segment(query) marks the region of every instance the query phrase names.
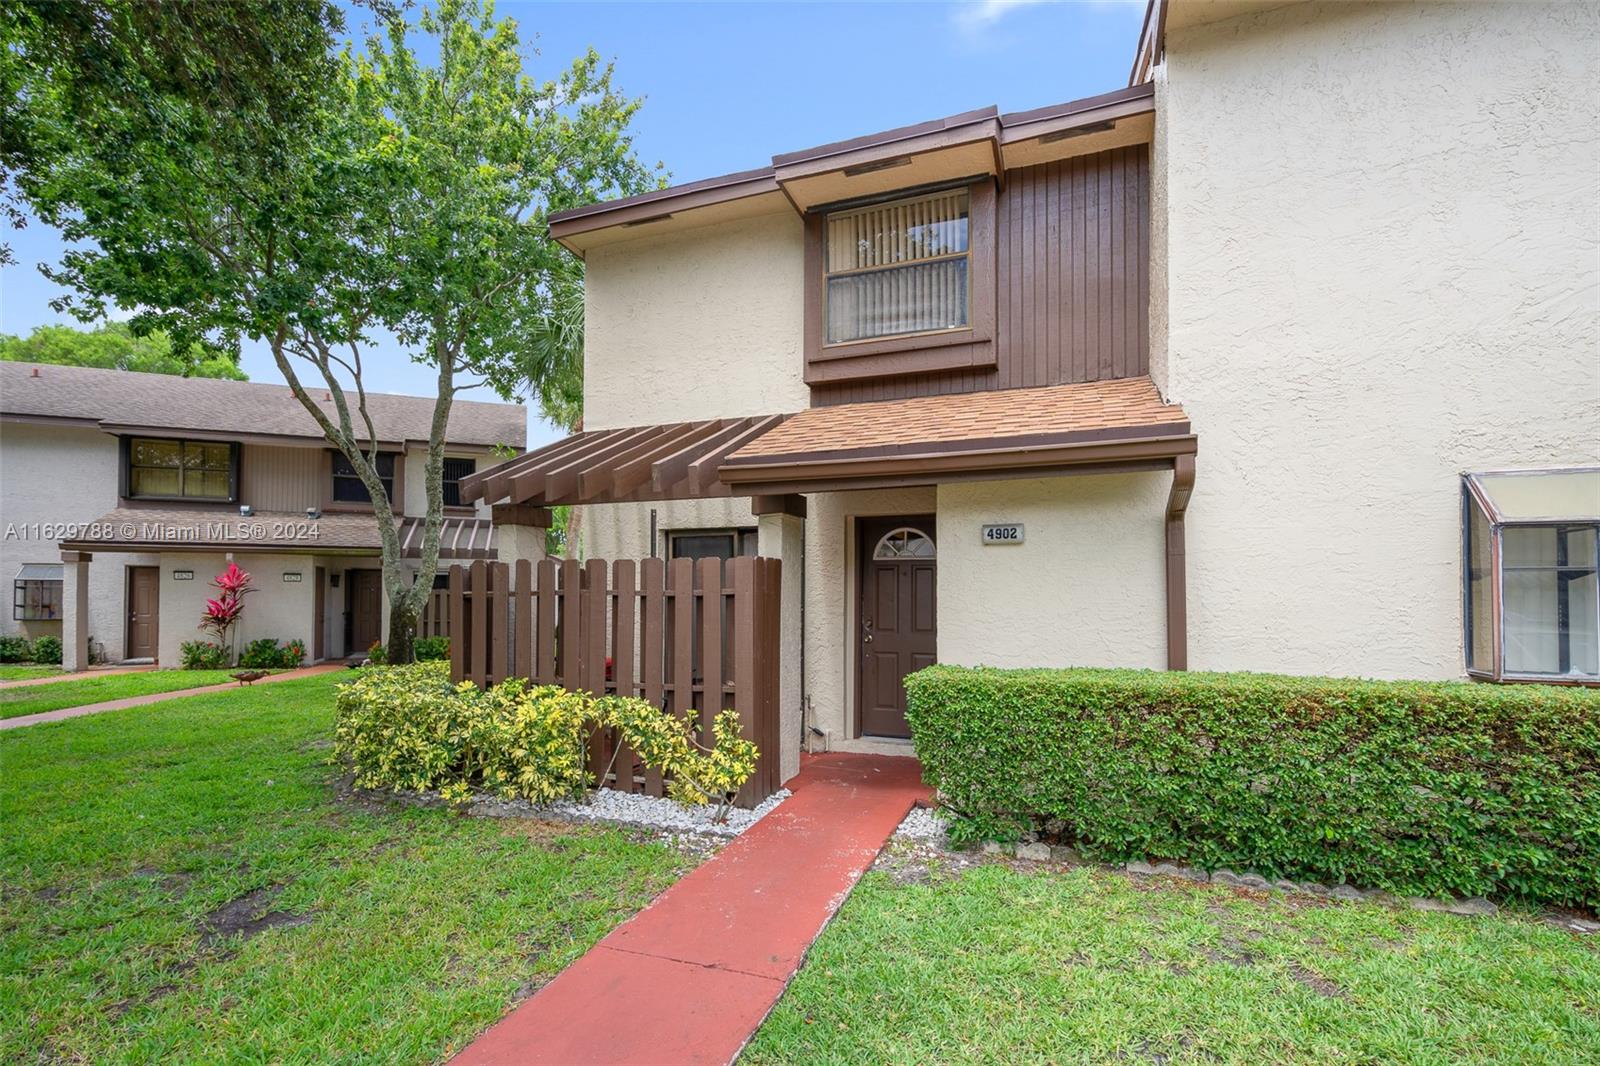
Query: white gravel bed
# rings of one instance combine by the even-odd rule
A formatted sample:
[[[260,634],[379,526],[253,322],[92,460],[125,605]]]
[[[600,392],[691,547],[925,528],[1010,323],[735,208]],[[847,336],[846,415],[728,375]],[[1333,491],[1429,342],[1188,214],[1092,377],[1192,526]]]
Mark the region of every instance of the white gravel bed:
[[[722,822],[713,822],[715,805],[686,806],[664,797],[655,797],[606,789],[593,792],[585,800],[563,800],[537,805],[524,800],[508,800],[486,797],[475,800],[469,810],[469,814],[492,817],[528,817],[612,823],[672,833],[689,833],[728,838],[736,837],[752,826],[790,795],[788,790],[779,790],[753,809],[730,808]]]
[[[945,841],[947,826],[946,820],[934,810],[929,808],[914,807],[898,827],[894,836],[943,845]]]

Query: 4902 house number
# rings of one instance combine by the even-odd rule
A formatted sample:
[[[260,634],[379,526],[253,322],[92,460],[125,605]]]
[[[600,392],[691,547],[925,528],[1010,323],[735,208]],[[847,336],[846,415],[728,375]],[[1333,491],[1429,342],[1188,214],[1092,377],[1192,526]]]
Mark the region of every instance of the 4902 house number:
[[[1003,524],[986,524],[981,526],[981,536],[982,542],[985,546],[1019,544],[1024,543],[1024,525],[1020,523],[1007,523]]]

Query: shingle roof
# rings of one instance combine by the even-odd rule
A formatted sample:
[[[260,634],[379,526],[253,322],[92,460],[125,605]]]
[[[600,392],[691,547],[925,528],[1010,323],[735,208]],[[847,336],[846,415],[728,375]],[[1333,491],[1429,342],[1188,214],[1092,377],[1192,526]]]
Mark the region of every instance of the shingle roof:
[[[871,452],[896,453],[927,447],[1003,443],[1010,438],[1057,437],[1134,437],[1158,431],[1174,434],[1189,433],[1187,416],[1180,405],[1164,403],[1150,377],[1138,377],[1036,388],[1001,390],[811,408],[798,413],[728,456],[730,463],[787,456]]]
[[[0,415],[82,420],[121,426],[273,436],[321,438],[321,430],[286,386],[68,366],[0,362]],[[523,447],[526,437],[526,410],[522,405],[459,400],[453,404],[446,440],[461,445]],[[434,401],[431,397],[368,393],[368,405],[379,440],[386,443],[428,439]],[[331,415],[334,409],[323,388],[308,390]]]
[[[299,512],[256,512],[247,517],[231,511],[176,508],[120,507],[81,527],[80,536],[62,541],[76,548],[92,550],[200,550],[216,548],[241,551],[262,550],[298,553],[337,552],[377,553],[382,550],[378,524],[371,513],[325,513],[314,520]],[[446,517],[442,528],[440,559],[496,558],[496,539],[492,523],[485,519]],[[413,516],[397,519],[404,558],[421,557],[423,518]]]

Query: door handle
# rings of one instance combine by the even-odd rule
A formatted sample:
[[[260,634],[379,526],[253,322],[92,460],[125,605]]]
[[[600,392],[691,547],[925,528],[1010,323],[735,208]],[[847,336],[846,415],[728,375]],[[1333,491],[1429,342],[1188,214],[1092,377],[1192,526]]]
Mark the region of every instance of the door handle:
[[[873,635],[870,633],[866,633],[863,638],[863,643],[873,643]]]

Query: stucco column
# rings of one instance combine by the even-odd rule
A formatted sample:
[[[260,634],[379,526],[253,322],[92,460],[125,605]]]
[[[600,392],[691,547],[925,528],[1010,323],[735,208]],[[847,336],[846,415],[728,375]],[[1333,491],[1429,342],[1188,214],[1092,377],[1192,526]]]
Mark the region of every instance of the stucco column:
[[[760,556],[781,559],[779,654],[779,685],[780,781],[786,781],[798,773],[803,715],[803,626],[805,501],[803,496],[752,497],[752,509],[758,518],[758,548]]]
[[[89,586],[89,565],[92,555],[86,552],[64,551],[60,555],[63,563],[63,670],[70,672],[84,671],[88,666]]]
[[[497,541],[496,552],[498,561],[512,563],[524,559],[537,562],[545,558],[546,532],[553,522],[553,515],[549,509],[525,505],[498,504],[492,508],[492,520],[496,528]]]

